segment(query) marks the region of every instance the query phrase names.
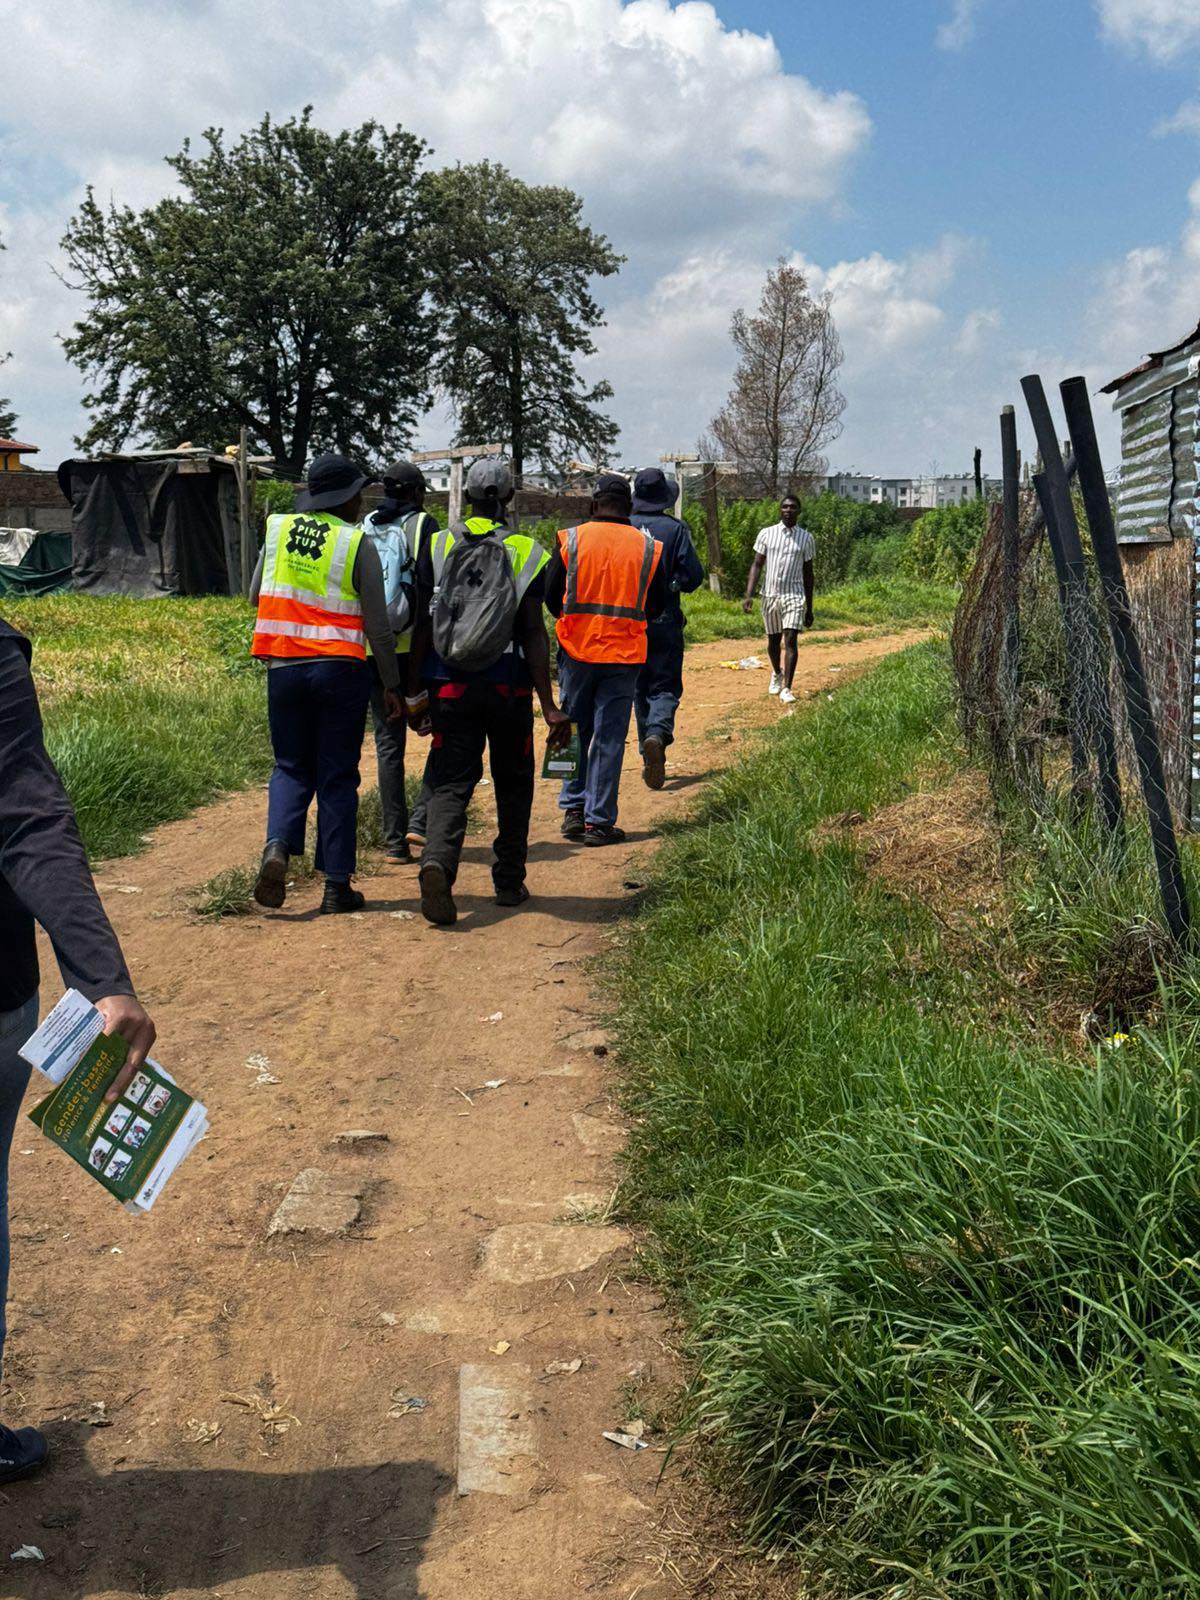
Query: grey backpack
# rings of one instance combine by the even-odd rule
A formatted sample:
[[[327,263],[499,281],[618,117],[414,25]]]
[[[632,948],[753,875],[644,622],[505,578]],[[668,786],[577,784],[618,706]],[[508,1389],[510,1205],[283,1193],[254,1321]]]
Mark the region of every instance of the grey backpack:
[[[446,665],[465,673],[480,673],[494,665],[512,644],[520,597],[501,528],[482,535],[471,535],[462,524],[453,527],[454,541],[447,553],[442,540],[437,540],[434,555],[435,586],[430,608],[433,647]]]

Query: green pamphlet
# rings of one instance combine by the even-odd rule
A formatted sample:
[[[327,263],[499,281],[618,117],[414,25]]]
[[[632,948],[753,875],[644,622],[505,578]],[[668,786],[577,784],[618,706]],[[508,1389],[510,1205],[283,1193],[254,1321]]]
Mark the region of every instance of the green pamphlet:
[[[126,1059],[127,1044],[118,1034],[96,1037],[71,1072],[29,1113],[33,1122],[119,1201],[137,1212],[149,1209],[170,1174],[201,1137],[207,1125],[205,1109],[153,1063],[147,1060],[115,1103],[107,1104],[103,1096]]]
[[[578,775],[580,763],[581,751],[578,729],[573,723],[569,741],[561,745],[547,744],[541,776],[545,779],[572,780]]]

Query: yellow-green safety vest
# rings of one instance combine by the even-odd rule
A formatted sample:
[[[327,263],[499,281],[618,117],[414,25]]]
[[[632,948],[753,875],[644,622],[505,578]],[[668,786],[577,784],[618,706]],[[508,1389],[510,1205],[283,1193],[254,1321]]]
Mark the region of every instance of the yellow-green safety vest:
[[[330,513],[275,515],[267,520],[263,571],[252,650],[254,656],[287,658],[313,656],[366,658],[361,602],[354,584],[354,564],[363,534],[361,528]]]
[[[468,517],[460,526],[473,536],[483,536],[494,531],[503,531],[503,541],[509,556],[517,591],[518,601],[522,600],[532,582],[548,563],[550,554],[531,537],[515,532],[504,530],[504,525],[485,517]],[[431,560],[435,585],[439,583],[446,559],[456,539],[456,530],[448,527],[431,536]]]

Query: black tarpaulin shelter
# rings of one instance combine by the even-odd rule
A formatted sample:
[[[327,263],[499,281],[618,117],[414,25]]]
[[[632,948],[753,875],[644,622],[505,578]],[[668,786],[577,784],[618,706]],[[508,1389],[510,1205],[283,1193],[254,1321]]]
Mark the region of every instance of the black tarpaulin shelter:
[[[237,474],[232,460],[192,449],[185,453],[63,461],[58,470],[58,482],[72,509],[72,550],[75,588],[97,594],[121,594],[148,597],[239,593],[240,570]]]

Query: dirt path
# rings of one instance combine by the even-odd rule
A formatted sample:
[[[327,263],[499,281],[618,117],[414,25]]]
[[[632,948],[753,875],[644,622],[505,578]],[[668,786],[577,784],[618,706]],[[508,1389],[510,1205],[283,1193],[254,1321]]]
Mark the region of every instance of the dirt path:
[[[104,896],[160,1027],[162,1058],[208,1102],[214,1131],[150,1218],[137,1222],[91,1194],[81,1174],[20,1127],[13,1155],[13,1300],[4,1417],[49,1426],[58,1457],[52,1473],[0,1493],[2,1592],[48,1600],[219,1595],[231,1600],[560,1600],[594,1592],[659,1600],[680,1590],[644,1558],[662,1452],[620,1450],[600,1436],[626,1421],[637,1386],[668,1363],[660,1304],[629,1272],[628,1238],[605,1221],[620,1141],[585,968],[625,914],[651,830],[780,709],[765,696],[766,674],[719,669],[749,644],[699,646],[688,654],[687,690],[664,794],[649,794],[634,767],[623,788],[628,847],[587,852],[560,840],[551,784],[539,784],[530,868],[533,903],[514,914],[491,904],[486,831],[467,841],[455,930],[433,930],[415,916],[415,868],[362,880],[369,911],[351,918],[319,919],[316,884],[301,885],[283,912],[206,926],[187,916],[180,894],[223,867],[253,860],[261,840],[262,794],[240,795],[159,831],[148,853],[103,868]],[[272,1217],[296,1175],[312,1168],[334,1180],[325,1208],[361,1215],[344,1233],[267,1236]],[[797,691],[816,694],[915,636],[846,640],[816,635],[802,645]],[[27,1542],[44,1550],[46,1565],[9,1564],[9,1550]],[[388,1141],[339,1145],[336,1134],[365,1128]]]

